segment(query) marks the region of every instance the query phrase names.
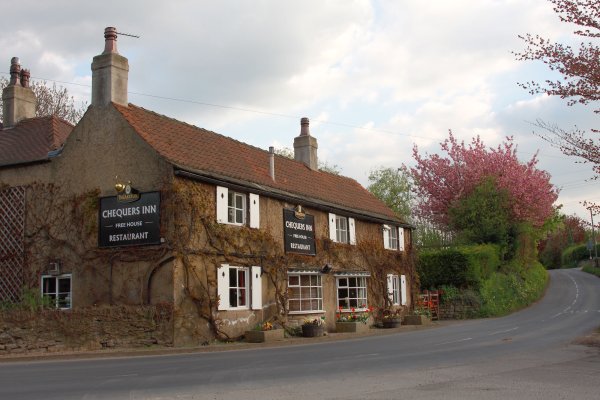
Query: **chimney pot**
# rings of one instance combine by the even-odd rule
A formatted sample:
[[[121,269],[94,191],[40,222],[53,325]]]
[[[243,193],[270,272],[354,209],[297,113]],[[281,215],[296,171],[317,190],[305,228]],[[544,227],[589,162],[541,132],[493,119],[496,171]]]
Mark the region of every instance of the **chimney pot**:
[[[309,123],[309,118],[305,117],[301,118],[301,129],[300,136],[310,136]]]
[[[20,74],[20,78],[21,86],[23,86],[25,88],[29,88],[30,78],[30,71],[27,69],[22,69]]]
[[[102,54],[115,53],[119,54],[118,53],[117,48],[117,31],[115,27],[106,27],[104,32],[105,42],[105,46],[104,50]]]
[[[14,57],[11,59],[10,74],[10,85],[20,85],[20,70],[21,72],[20,60],[18,57]]]

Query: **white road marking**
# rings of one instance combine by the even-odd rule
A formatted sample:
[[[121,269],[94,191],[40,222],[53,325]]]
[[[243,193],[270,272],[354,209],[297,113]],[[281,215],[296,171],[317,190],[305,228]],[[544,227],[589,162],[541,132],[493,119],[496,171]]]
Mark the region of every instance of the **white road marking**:
[[[518,329],[518,327],[515,327],[513,328],[501,331],[499,331],[488,334],[488,336],[491,336],[504,333],[510,332]]]
[[[473,339],[471,338],[463,338],[465,339],[461,339],[454,341],[445,342],[437,344],[434,346],[448,345],[446,344],[458,343],[468,341]]]

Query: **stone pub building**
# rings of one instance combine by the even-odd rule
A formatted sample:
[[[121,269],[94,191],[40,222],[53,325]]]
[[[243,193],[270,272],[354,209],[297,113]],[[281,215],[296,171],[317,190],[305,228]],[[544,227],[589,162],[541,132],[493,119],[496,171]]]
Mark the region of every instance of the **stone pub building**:
[[[218,338],[236,338],[262,321],[277,321],[292,327],[308,317],[326,316],[327,329],[334,330],[335,313],[374,307],[408,311],[417,285],[412,257],[411,227],[353,179],[318,170],[317,140],[310,132],[308,118],[301,119],[299,135],[293,139],[294,160],[203,129],[127,103],[128,60],[117,52],[117,34],[114,28],[105,29],[105,50],[92,61],[92,101],[83,118],[74,126],[56,117],[35,117],[36,98],[29,86],[29,71],[21,68],[19,58],[12,58],[10,83],[3,91],[3,124],[0,134],[0,302],[18,303],[26,290],[42,294],[61,313],[92,313],[96,310],[119,310],[110,315],[120,318],[138,308],[168,310],[168,337],[174,345],[194,345]],[[99,333],[91,340],[104,340]]]

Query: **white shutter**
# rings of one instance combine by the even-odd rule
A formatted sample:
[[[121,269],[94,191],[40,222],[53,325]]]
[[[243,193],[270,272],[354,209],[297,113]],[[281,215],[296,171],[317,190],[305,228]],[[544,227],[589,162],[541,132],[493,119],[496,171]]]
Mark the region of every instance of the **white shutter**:
[[[355,223],[355,219],[353,218],[348,218],[349,230],[349,241],[351,245],[355,245],[356,243]]]
[[[399,248],[400,251],[404,251],[405,246],[404,245],[404,229],[403,227],[399,227],[398,230]]]
[[[389,249],[389,231],[390,227],[387,225],[383,225],[383,233],[384,249]],[[389,278],[389,275],[388,276]]]
[[[332,213],[329,213],[329,237],[333,242],[337,241],[336,238],[336,215]]]
[[[250,207],[250,228],[254,228],[258,229],[260,226],[260,212],[259,199],[259,195],[250,193],[249,195]]]
[[[217,186],[216,191],[216,205],[217,223],[228,223],[228,189],[224,187]]]
[[[229,265],[223,264],[221,267],[217,268],[217,288],[219,299],[218,310],[229,310]]]
[[[391,274],[388,274],[387,277],[387,289],[388,297],[391,303],[393,304],[393,277],[395,277]]]
[[[251,290],[251,297],[252,301],[251,308],[254,310],[262,310],[262,287],[261,266],[252,266],[251,269],[251,281],[252,285]]]
[[[401,289],[401,305],[406,305],[407,303],[406,283],[406,279],[405,275],[401,275],[400,277],[401,283],[400,281]]]

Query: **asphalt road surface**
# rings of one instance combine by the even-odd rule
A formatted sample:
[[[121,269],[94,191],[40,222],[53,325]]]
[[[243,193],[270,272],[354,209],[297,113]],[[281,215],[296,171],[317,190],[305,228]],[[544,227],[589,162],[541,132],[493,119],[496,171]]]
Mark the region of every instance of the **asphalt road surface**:
[[[598,349],[571,344],[573,340],[600,326],[600,279],[577,270],[551,270],[551,283],[544,299],[525,310],[503,318],[475,320],[455,323],[440,328],[312,344],[209,353],[60,361],[12,362],[0,363],[0,399],[276,399],[596,399],[600,399],[600,354]]]

